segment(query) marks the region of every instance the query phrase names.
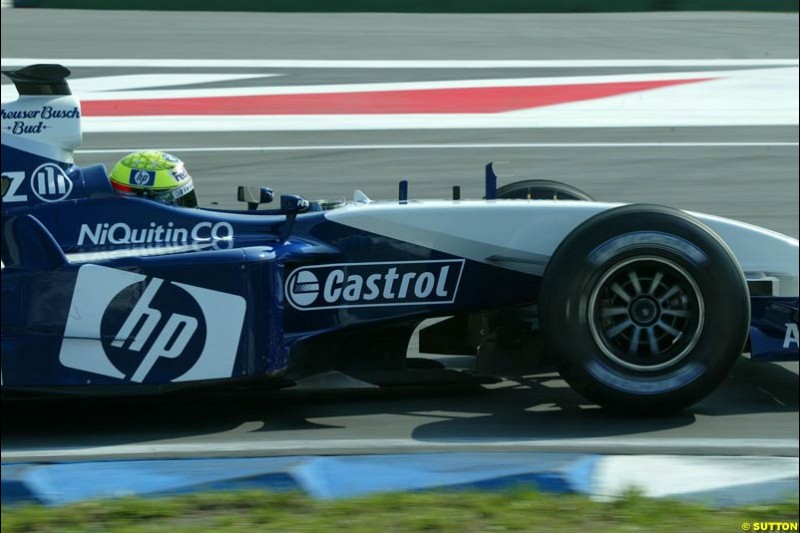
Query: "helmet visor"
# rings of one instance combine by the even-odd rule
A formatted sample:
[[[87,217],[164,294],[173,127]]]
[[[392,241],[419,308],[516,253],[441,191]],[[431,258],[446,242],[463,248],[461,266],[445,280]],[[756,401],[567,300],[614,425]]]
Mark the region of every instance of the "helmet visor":
[[[112,186],[118,194],[125,196],[137,196],[151,199],[161,203],[183,207],[192,208],[196,208],[198,205],[197,199],[192,180],[189,178],[188,182],[178,188],[157,190],[159,189],[140,187],[135,188],[112,181]]]
[[[147,191],[144,195],[163,203],[185,207],[197,208],[197,198],[191,178],[188,182],[182,186],[177,188],[165,191]]]
[[[193,208],[197,208],[198,204],[195,191],[191,190],[190,192],[176,199],[174,203],[180,207]]]

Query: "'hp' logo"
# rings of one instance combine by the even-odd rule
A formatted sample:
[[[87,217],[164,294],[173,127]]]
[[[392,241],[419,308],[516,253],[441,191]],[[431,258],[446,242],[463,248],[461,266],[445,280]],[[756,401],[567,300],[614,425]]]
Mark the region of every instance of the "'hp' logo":
[[[45,163],[37,168],[32,174],[31,189],[35,196],[44,202],[55,202],[67,198],[72,190],[72,182],[61,167],[52,163]]]
[[[115,367],[121,370],[134,382],[142,383],[158,363],[162,367],[158,373],[176,375],[183,373],[195,363],[202,349],[206,334],[206,327],[202,320],[202,311],[186,292],[161,279],[155,278],[146,285],[133,309],[129,312],[120,326],[120,313],[113,317],[115,308],[125,308],[124,302],[133,299],[140,290],[138,284],[130,287],[117,295],[105,313],[101,325],[102,339],[114,338],[104,349]],[[161,312],[159,308],[170,312]]]
[[[158,383],[227,378],[232,376],[246,310],[246,302],[242,297],[204,288],[95,265],[85,265],[80,268],[59,357],[60,363],[66,367],[117,380]]]
[[[311,271],[300,271],[297,275],[292,277],[289,285],[288,296],[294,304],[300,307],[304,307],[313,303],[316,299],[319,293],[320,287],[318,279]]]
[[[154,185],[156,173],[154,172],[142,170],[132,171],[131,174],[130,182],[137,185],[142,186],[150,186]]]

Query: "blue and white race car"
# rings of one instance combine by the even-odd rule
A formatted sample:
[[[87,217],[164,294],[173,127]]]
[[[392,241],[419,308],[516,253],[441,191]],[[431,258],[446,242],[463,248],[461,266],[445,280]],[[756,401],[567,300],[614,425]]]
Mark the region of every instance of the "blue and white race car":
[[[606,408],[649,413],[683,408],[700,400],[718,386],[743,350],[762,361],[798,359],[798,240],[768,230],[719,217],[651,205],[626,205],[597,202],[575,188],[554,182],[528,181],[497,188],[491,165],[487,166],[486,199],[434,201],[409,201],[402,183],[398,200],[375,202],[357,190],[353,202],[308,201],[298,196],[281,196],[278,209],[257,209],[273,198],[268,188],[239,188],[240,199],[251,204],[243,211],[183,207],[115,193],[104,166],[77,167],[71,155],[81,140],[80,105],[67,85],[68,69],[55,65],[38,65],[6,73],[16,85],[20,98],[2,106],[3,122],[16,125],[2,136],[2,390],[122,394],[239,381],[282,386],[319,373],[400,372],[407,366],[407,342],[424,319],[447,317],[419,333],[423,352],[476,355],[483,369],[505,361],[524,361],[540,350],[553,360],[564,379],[581,394]]]

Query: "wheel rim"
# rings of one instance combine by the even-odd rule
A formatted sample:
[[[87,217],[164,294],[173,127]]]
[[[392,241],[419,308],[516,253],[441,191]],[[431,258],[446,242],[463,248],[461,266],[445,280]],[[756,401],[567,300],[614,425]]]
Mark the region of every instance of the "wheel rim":
[[[596,284],[589,301],[589,323],[594,341],[606,357],[621,366],[638,371],[657,371],[673,366],[689,354],[698,341],[705,319],[703,297],[694,279],[677,263],[661,257],[644,256],[629,259],[615,265],[606,272]]]

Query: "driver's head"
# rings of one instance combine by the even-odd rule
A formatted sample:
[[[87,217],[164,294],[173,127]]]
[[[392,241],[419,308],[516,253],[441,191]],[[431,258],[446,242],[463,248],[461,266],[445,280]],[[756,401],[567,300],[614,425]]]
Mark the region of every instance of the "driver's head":
[[[118,194],[126,196],[137,196],[151,199],[158,202],[186,207],[197,207],[197,200],[192,179],[181,160],[169,154],[158,151],[142,151],[129,154],[115,164],[111,173],[110,180],[113,187]]]

